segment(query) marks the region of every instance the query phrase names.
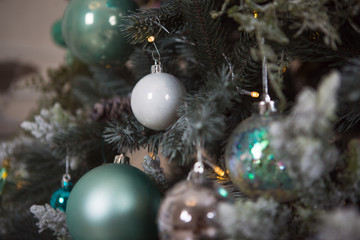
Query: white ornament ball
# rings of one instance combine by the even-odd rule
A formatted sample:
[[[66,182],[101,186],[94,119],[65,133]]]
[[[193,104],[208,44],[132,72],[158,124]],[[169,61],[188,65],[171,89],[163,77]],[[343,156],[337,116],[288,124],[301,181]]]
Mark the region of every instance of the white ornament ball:
[[[186,91],[182,83],[175,77],[167,73],[159,72],[155,72],[147,75],[140,80],[135,86],[132,92],[131,101],[131,108],[137,120],[143,125],[154,130],[164,130],[174,123],[178,119],[177,112],[177,108],[180,104],[182,99],[186,94]]]

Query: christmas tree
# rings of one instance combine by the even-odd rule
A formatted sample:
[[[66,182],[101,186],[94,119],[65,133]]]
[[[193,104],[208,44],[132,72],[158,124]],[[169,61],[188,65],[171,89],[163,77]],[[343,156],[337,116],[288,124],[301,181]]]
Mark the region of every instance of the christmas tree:
[[[46,80],[39,78],[31,80],[32,85],[43,92],[37,111],[21,124],[22,132],[0,145],[0,197],[0,239],[102,239],[121,239],[125,240],[150,239],[239,239],[253,240],[288,239],[360,239],[359,187],[360,181],[360,2],[355,0],[288,1],[282,0],[217,1],[213,0],[167,0],[157,6],[153,1],[146,3],[139,1],[140,9],[130,0],[71,0],[57,29],[53,34],[57,42],[69,50],[67,62],[55,69],[50,69]],[[127,164],[139,161],[143,172]],[[140,150],[146,152],[138,159],[132,155]]]

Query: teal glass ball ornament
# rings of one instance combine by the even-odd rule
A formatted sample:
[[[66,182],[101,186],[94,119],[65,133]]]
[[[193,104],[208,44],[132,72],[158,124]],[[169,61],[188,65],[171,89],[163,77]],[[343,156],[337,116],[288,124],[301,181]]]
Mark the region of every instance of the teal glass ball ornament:
[[[58,209],[64,212],[66,212],[66,208],[68,199],[69,198],[72,187],[73,186],[71,182],[68,182],[59,189],[55,191],[52,195],[50,200],[50,204],[54,209]]]
[[[71,0],[65,10],[62,22],[62,31],[66,44],[72,53],[80,60],[85,63],[92,65],[101,65],[110,68],[123,65],[130,55],[132,51],[132,47],[121,34],[119,27],[123,20],[120,17],[127,15],[132,11],[136,10],[137,6],[132,0]]]
[[[64,40],[62,32],[62,21],[60,18],[59,20],[55,21],[51,28],[51,35],[54,42],[59,46],[65,48],[66,46],[65,40]]]
[[[297,197],[294,190],[293,181],[288,175],[287,168],[280,153],[276,153],[271,147],[271,138],[269,134],[269,125],[278,118],[277,114],[264,115],[254,114],[251,117],[245,120],[237,126],[229,140],[227,145],[225,155],[225,161],[228,173],[235,186],[246,195],[252,198],[256,198],[260,196],[273,198],[279,202],[285,202],[293,200]]]
[[[160,193],[151,179],[144,173],[140,170],[129,165],[113,163],[103,165],[93,169],[84,175],[75,185],[70,195],[67,205],[66,220],[70,234],[74,240],[115,240],[119,239],[130,240],[157,240],[157,234],[156,219],[158,207],[160,202]]]

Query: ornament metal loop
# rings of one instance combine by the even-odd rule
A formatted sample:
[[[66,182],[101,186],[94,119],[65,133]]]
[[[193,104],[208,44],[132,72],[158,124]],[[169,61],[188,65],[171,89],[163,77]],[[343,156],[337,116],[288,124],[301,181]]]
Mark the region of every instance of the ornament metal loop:
[[[61,185],[63,188],[69,186],[70,180],[71,182],[71,178],[70,174],[66,173],[64,175],[63,173],[62,179],[62,183]]]
[[[124,155],[125,154],[119,154],[121,155],[116,155],[114,159],[114,163],[119,164],[125,164],[129,165],[130,163],[130,158]]]
[[[265,95],[264,100],[259,102],[258,106],[259,114],[262,115],[267,115],[272,113],[277,112],[277,110],[275,106],[275,102],[271,100],[269,95]]]

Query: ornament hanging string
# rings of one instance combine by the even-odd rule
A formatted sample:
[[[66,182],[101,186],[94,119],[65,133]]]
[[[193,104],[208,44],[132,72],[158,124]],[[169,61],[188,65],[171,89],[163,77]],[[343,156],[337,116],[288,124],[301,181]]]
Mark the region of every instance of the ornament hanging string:
[[[268,68],[267,63],[267,59],[265,55],[264,54],[262,61],[262,88],[263,86],[262,100],[259,104],[259,113],[262,115],[266,115],[270,113],[276,112],[278,110],[276,110],[274,101],[272,101],[269,94],[268,83],[268,71],[267,73]],[[265,41],[263,37],[262,39],[262,43],[260,44],[265,44]]]
[[[267,59],[265,55],[263,56],[262,65],[262,81],[263,91],[263,95],[262,97],[266,100],[268,97],[270,101],[270,98],[268,92],[268,80],[267,63]],[[262,38],[262,44],[266,43],[265,42],[264,38]]]
[[[69,153],[68,149],[67,152],[65,160],[65,174],[63,176],[63,186],[64,184],[66,185],[71,179],[71,177],[69,173],[69,166],[70,168],[69,164],[70,166],[69,161],[69,156],[68,151]]]
[[[204,169],[205,169],[203,160],[202,155],[202,147],[201,141],[199,136],[196,141],[197,159],[196,163],[194,164],[193,169],[189,174],[187,179],[190,180],[191,178],[194,182],[202,184],[204,180]]]
[[[148,42],[149,42],[153,43],[155,50],[152,51],[152,57],[155,63],[154,64],[152,67],[152,73],[155,73],[162,72],[161,60],[161,56],[158,48],[155,42],[155,38],[154,36],[150,36],[149,38],[148,36]],[[156,52],[158,56],[158,59],[155,58],[154,53]]]

